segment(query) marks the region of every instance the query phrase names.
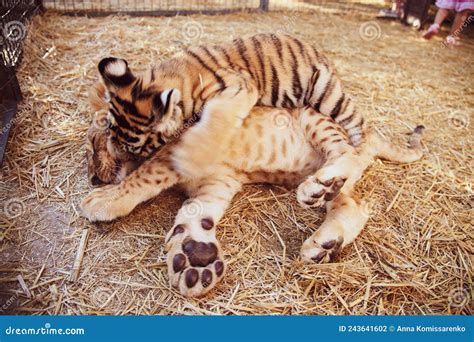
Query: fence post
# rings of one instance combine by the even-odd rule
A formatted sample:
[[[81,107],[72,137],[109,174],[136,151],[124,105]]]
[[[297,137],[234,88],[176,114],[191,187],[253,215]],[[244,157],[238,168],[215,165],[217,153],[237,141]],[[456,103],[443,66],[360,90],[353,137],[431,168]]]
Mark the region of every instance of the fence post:
[[[260,0],[260,10],[266,12],[269,10],[269,0]]]

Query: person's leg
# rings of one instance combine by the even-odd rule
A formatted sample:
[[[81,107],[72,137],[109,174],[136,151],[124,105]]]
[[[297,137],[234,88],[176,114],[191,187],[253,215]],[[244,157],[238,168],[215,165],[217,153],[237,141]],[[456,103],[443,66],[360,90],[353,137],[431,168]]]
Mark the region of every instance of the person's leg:
[[[392,10],[396,13],[399,18],[401,18],[403,15],[404,4],[404,0],[397,0],[393,2]]]
[[[440,8],[437,13],[435,18],[434,23],[438,25],[439,26],[441,26],[443,22],[446,18],[449,13],[449,11],[448,9],[444,9]]]
[[[461,33],[462,27],[468,17],[469,13],[469,10],[462,10],[464,11],[457,12],[453,23],[451,27],[450,34],[446,37],[446,41],[445,44],[449,46],[454,46],[459,45],[459,41],[458,41],[460,33]]]
[[[423,38],[427,39],[431,39],[435,34],[437,34],[441,25],[449,13],[449,10],[440,8],[437,13],[435,19],[434,23],[430,26],[428,30],[423,34]]]
[[[469,10],[463,10],[465,11],[457,12],[453,23],[451,28],[450,35],[457,36],[459,36],[461,29],[461,27],[469,16]]]
[[[393,0],[391,8],[388,8],[380,10],[378,16],[376,17],[383,19],[396,19],[400,18],[400,4],[401,0]]]

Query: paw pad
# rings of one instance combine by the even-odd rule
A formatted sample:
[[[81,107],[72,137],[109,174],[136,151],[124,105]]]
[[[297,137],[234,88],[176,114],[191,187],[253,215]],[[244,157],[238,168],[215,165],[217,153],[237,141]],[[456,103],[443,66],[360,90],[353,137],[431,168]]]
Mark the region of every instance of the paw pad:
[[[207,242],[197,241],[189,236],[189,232],[186,225],[178,225],[171,231],[168,240],[168,269],[171,285],[178,289],[184,296],[202,296],[215,286],[224,274],[225,269],[225,265],[222,259],[218,242],[216,241]],[[207,226],[213,226],[213,222],[203,222]]]
[[[185,229],[184,230],[184,226],[180,224],[181,225],[177,225],[174,229],[173,234],[172,232],[172,236],[176,236],[175,235],[183,233]]]
[[[217,248],[215,244],[211,242],[207,243],[201,242],[197,242],[193,240],[189,240],[183,244],[183,251],[187,256],[192,266],[196,266],[203,267],[215,261],[217,257],[218,252]]]
[[[203,229],[208,230],[212,229],[214,227],[214,223],[212,219],[208,218],[205,218],[201,220],[201,225]]]
[[[183,270],[185,266],[186,263],[186,259],[185,255],[181,254],[177,254],[173,259],[173,268],[174,272],[179,272]]]
[[[212,282],[212,273],[210,270],[206,269],[202,272],[201,280],[202,284],[202,286],[205,288],[209,286]]]
[[[314,255],[311,259],[317,263],[324,262],[330,262],[334,261],[337,256],[342,249],[342,245],[344,240],[340,235],[337,239],[330,240],[325,242],[320,245],[321,247],[315,256]]]
[[[195,269],[190,269],[186,271],[185,277],[185,281],[188,288],[190,288],[194,287],[198,280],[199,276],[199,274],[197,270]]]
[[[222,261],[217,261],[215,265],[215,269],[217,276],[219,276],[220,277],[223,273],[224,269],[224,265]]]

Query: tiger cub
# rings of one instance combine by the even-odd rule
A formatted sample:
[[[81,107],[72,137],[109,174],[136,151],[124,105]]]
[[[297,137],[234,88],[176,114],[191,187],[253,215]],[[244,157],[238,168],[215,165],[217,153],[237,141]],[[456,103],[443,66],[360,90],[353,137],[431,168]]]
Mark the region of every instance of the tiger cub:
[[[88,142],[89,175],[91,179],[96,176],[95,170],[109,170],[108,179],[119,184],[104,186],[93,191],[83,200],[81,206],[83,215],[93,221],[108,221],[128,214],[139,204],[152,198],[165,189],[179,183],[189,192],[190,199],[185,202],[177,214],[173,227],[166,236],[167,263],[170,283],[186,296],[201,296],[214,287],[223,277],[226,269],[221,248],[216,236],[216,226],[236,193],[246,184],[263,182],[275,184],[298,185],[296,193],[298,202],[305,207],[327,207],[327,216],[320,228],[304,242],[301,251],[302,259],[318,263],[333,261],[343,247],[353,242],[367,222],[368,214],[364,201],[358,201],[352,195],[353,186],[375,157],[401,162],[413,162],[422,156],[420,142],[423,126],[418,126],[412,134],[409,148],[398,147],[380,137],[374,130],[368,130],[361,145],[354,148],[346,131],[331,118],[320,113],[309,107],[289,110],[266,107],[254,107],[244,120],[238,132],[222,146],[224,156],[208,167],[212,172],[203,172],[196,178],[180,172],[180,163],[187,163],[186,156],[179,155],[181,141],[191,129],[183,132],[181,137],[168,144],[124,179],[124,174],[129,172],[122,159],[125,155],[110,155],[105,146],[96,144],[112,133],[108,130],[89,129]],[[184,123],[184,118],[179,105],[180,99],[175,93],[169,104],[169,112]],[[207,117],[203,115],[202,122],[209,124]]]
[[[311,45],[288,35],[260,34],[249,37],[236,39],[229,43],[217,46],[204,46],[192,47],[148,70],[141,75],[133,74],[125,60],[112,57],[101,60],[98,68],[105,86],[109,105],[110,133],[108,147],[111,154],[127,151],[137,156],[148,157],[168,141],[165,130],[172,120],[169,116],[170,102],[175,93],[179,93],[184,118],[189,121],[195,116],[200,117],[207,113],[208,124],[198,123],[182,142],[178,154],[188,157],[188,163],[181,165],[181,172],[197,177],[200,171],[213,164],[219,158],[225,156],[222,141],[228,142],[255,105],[289,109],[311,107],[316,111],[330,117],[344,129],[353,145],[357,145],[362,141],[364,121],[362,115],[356,111],[353,101],[343,91],[340,80],[326,58]],[[222,132],[203,130],[204,125],[211,127],[219,127]],[[201,144],[200,150],[195,149],[196,144]]]

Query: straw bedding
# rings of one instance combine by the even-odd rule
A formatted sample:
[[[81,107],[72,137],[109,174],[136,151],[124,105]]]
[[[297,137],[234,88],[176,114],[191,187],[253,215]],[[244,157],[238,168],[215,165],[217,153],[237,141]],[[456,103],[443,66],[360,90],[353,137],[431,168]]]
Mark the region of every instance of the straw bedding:
[[[0,295],[1,313],[40,314],[445,314],[471,314],[473,234],[472,152],[473,140],[472,32],[464,31],[469,37],[459,49],[449,49],[441,47],[441,37],[425,43],[416,32],[397,23],[377,22],[375,35],[369,40],[363,30],[373,18],[365,16],[286,12],[282,13],[164,18],[139,18],[113,17],[92,19],[68,17],[50,14],[35,18],[30,26],[24,61],[19,71],[19,79],[25,96],[12,130],[6,158],[1,170],[0,195],[3,211],[0,220]],[[250,186],[237,196],[217,230],[229,264],[227,276],[209,295],[200,299],[184,298],[168,287],[163,240],[184,197],[173,189],[138,207],[130,216],[109,224],[92,225],[78,215],[78,202],[90,190],[86,177],[84,137],[91,119],[87,103],[87,90],[97,77],[95,66],[102,56],[113,55],[125,57],[136,71],[167,57],[183,46],[200,43],[219,43],[240,35],[276,31],[289,32],[320,47],[331,59],[368,120],[377,125],[386,136],[400,138],[418,123],[428,127],[424,142],[426,156],[420,161],[406,166],[376,161],[357,186],[357,194],[372,203],[372,215],[364,231],[354,244],[346,248],[336,263],[310,266],[298,260],[298,251],[304,239],[320,225],[323,211],[304,210],[297,205],[294,192],[270,186]],[[191,24],[198,34],[193,36],[183,28]]]

